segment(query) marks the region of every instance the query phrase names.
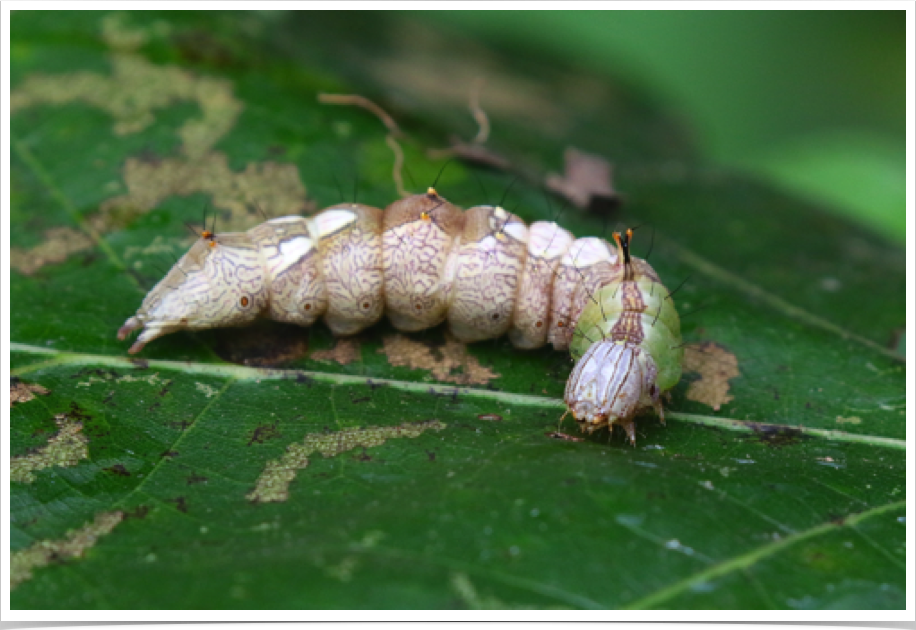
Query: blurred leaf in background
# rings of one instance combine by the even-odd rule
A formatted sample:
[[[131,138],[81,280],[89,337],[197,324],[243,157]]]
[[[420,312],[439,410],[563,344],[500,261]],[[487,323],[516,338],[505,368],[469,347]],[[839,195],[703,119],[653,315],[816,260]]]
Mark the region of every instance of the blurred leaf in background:
[[[658,103],[687,126],[705,158],[733,170],[741,170],[849,217],[899,243],[905,242],[905,106],[905,11],[776,11],[669,11],[423,12],[418,15],[440,27],[475,34],[494,45],[524,43],[582,67],[624,78],[653,96]]]

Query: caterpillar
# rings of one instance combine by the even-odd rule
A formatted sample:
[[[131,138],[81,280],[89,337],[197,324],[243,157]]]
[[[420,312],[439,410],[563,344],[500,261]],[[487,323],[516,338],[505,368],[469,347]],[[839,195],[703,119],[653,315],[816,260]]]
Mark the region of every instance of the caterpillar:
[[[394,202],[384,210],[356,203],[337,204],[311,217],[291,216],[271,219],[243,233],[214,233],[205,229],[190,249],[146,296],[137,312],[117,331],[120,341],[137,329],[143,329],[128,352],[134,355],[152,340],[175,331],[246,325],[261,317],[309,327],[321,317],[336,336],[352,335],[373,324],[386,314],[395,328],[409,333],[447,322],[452,335],[465,343],[507,335],[514,346],[528,350],[550,343],[556,350],[568,350],[576,362],[565,389],[564,401],[584,434],[619,424],[635,446],[635,415],[651,408],[665,421],[660,397],[679,381],[683,354],[679,318],[670,295],[649,263],[630,254],[631,230],[613,235],[615,245],[596,237],[578,238],[553,222],[539,221],[527,226],[520,218],[498,206],[479,205],[462,212],[432,189]]]

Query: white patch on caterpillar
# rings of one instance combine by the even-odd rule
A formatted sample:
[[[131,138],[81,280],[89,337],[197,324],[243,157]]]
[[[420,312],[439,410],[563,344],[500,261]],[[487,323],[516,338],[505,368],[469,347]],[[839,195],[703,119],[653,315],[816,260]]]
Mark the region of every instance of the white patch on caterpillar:
[[[528,251],[529,255],[541,258],[552,259],[566,252],[574,240],[570,233],[553,222],[538,221],[531,224],[529,231]]]
[[[279,250],[281,257],[281,263],[271,271],[275,276],[284,271],[301,260],[313,247],[311,239],[305,236],[300,236],[279,243]]]
[[[584,237],[574,241],[572,245],[562,260],[562,264],[568,266],[574,266],[579,268],[588,267],[602,261],[615,262],[616,256],[609,248],[607,242],[596,237]]]
[[[325,211],[314,217],[319,237],[324,237],[332,234],[353,223],[357,218],[355,213],[351,211],[334,209]]]
[[[295,223],[303,221],[301,216],[286,216],[284,217],[279,217],[268,220],[268,223],[272,225],[280,225],[290,223]]]
[[[529,238],[529,230],[523,223],[517,222],[511,222],[503,228],[503,232],[504,232],[517,241],[527,243]]]

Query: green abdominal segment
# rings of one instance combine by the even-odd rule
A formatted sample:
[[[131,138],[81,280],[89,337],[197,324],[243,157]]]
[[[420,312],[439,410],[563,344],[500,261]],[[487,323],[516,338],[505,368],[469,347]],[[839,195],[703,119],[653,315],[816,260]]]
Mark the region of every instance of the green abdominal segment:
[[[622,282],[617,281],[607,284],[596,291],[581,313],[570,346],[570,352],[577,361],[593,343],[606,339],[612,339],[620,343],[628,343],[642,347],[652,358],[658,371],[656,385],[661,392],[667,391],[680,381],[683,352],[679,319],[673,301],[665,287],[646,275],[637,273],[635,280]]]

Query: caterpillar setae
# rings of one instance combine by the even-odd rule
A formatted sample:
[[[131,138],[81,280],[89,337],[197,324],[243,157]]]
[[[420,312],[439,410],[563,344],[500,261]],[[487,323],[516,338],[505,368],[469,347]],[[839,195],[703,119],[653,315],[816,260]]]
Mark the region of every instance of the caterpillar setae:
[[[537,348],[549,342],[557,350],[569,350],[576,363],[565,388],[564,401],[583,432],[590,433],[604,426],[621,425],[635,445],[634,417],[643,409],[653,408],[664,423],[660,396],[680,381],[682,352],[679,318],[670,295],[651,266],[628,252],[632,231],[614,233],[615,247],[599,237],[576,238],[553,222],[537,221],[528,226],[517,216],[497,206],[477,206],[463,212],[430,188],[427,193],[400,199],[383,210],[359,204],[338,204],[310,217],[293,216],[271,219],[243,233],[215,234],[207,230],[146,297],[136,314],[127,320],[117,335],[122,340],[139,327],[143,330],[129,351],[133,355],[151,340],[175,331],[247,325],[260,316],[309,327],[322,317],[335,335],[352,335],[377,322],[385,314],[399,331],[418,331],[446,321],[452,334],[463,343],[506,335],[517,348]]]

